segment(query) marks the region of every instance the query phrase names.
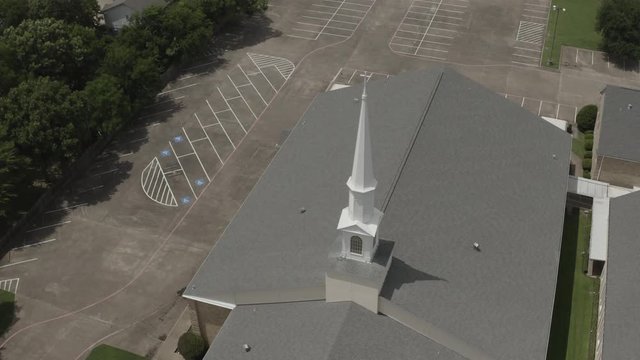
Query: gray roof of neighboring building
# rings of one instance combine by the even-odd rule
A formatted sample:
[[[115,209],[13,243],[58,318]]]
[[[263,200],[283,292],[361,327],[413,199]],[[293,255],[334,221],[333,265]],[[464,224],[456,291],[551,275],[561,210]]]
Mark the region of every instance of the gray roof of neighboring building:
[[[377,206],[386,213],[380,228],[380,238],[395,241],[394,258],[381,295],[420,318],[499,359],[541,359],[546,355],[562,234],[571,141],[569,135],[514,104],[448,69],[407,73],[379,82],[372,82],[368,88],[370,121],[375,172],[378,181]],[[359,108],[352,99],[358,96],[362,88],[351,88],[320,95],[310,107],[187,288],[185,295],[234,303],[234,293],[254,290],[323,287],[329,246],[336,240],[336,227],[341,208],[347,204],[346,180],[350,169]],[[364,327],[368,337],[381,330],[376,327]],[[418,336],[414,346],[431,340]],[[479,241],[481,252],[474,251],[472,244]],[[253,323],[257,327],[268,327],[268,323]],[[297,211],[300,207],[308,209],[303,215]]]
[[[640,147],[637,142],[640,137],[640,90],[620,87],[608,85],[604,91],[604,102],[602,112],[600,132],[597,153],[599,155],[640,162]],[[633,105],[629,110],[628,104]]]
[[[227,360],[242,359],[315,360],[362,359],[373,360],[410,360],[419,359],[442,360],[465,360],[465,358],[438,344],[425,338],[408,328],[385,316],[380,316],[349,302],[329,303],[319,301],[284,304],[254,305],[240,306],[233,310],[220,331],[216,336],[204,360],[222,359]],[[252,347],[248,353],[243,348],[244,343]]]
[[[639,239],[640,229],[640,218],[638,210],[640,206],[640,192],[635,192],[630,194],[610,199],[610,208],[609,242],[606,285],[603,342],[603,360],[626,360],[637,359],[640,352],[640,343],[637,338],[640,333],[640,275],[638,264],[640,256],[640,243]]]

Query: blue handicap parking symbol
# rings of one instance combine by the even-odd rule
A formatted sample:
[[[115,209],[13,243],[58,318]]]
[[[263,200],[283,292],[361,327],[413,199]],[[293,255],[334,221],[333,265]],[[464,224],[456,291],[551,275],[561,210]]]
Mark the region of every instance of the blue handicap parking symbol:
[[[161,157],[167,157],[171,155],[171,151],[167,149],[165,149],[161,151]]]
[[[186,205],[191,203],[191,197],[187,196],[185,196],[181,198],[181,200],[182,204]]]
[[[205,183],[206,182],[202,179],[197,179],[194,181],[197,186],[203,186]]]
[[[173,140],[175,143],[179,143],[183,141],[184,140],[183,136],[179,135],[173,138]]]

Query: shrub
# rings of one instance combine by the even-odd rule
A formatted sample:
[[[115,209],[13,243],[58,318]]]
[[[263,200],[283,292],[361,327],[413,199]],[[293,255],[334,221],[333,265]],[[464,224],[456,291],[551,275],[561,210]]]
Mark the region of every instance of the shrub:
[[[591,139],[589,140],[585,140],[584,145],[585,150],[590,151],[592,151],[593,147],[593,140]]]
[[[583,173],[583,177],[585,178],[589,178],[589,179],[591,178],[590,171],[588,170],[584,170]]]
[[[201,336],[194,333],[189,330],[180,336],[178,343],[178,352],[182,355],[185,360],[201,360],[204,356],[206,352],[207,348],[205,341]]]
[[[584,159],[591,159],[592,157],[592,151],[585,151],[584,155]]]
[[[588,134],[585,134],[584,137],[585,140],[593,140],[594,137],[592,133]]]
[[[577,115],[576,120],[579,130],[583,132],[594,129],[597,114],[597,110],[598,110],[596,105],[586,105],[579,111]]]
[[[594,131],[592,130],[587,130],[583,132],[585,135],[591,134],[592,136],[594,133]]]
[[[584,159],[582,162],[582,166],[583,170],[591,170],[592,162],[592,160],[590,159]]]

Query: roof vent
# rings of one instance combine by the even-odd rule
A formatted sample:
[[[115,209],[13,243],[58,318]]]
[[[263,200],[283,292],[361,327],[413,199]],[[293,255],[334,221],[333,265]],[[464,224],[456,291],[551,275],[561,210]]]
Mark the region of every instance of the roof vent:
[[[633,106],[632,104],[628,104],[627,106],[628,110],[631,110]]]
[[[306,208],[302,207],[299,209],[299,213],[303,214],[304,213],[306,212]]]
[[[480,251],[480,246],[478,242],[474,242],[473,244],[473,248],[477,251]]]
[[[245,352],[249,352],[251,350],[251,346],[247,344],[243,344],[243,346],[242,347]]]

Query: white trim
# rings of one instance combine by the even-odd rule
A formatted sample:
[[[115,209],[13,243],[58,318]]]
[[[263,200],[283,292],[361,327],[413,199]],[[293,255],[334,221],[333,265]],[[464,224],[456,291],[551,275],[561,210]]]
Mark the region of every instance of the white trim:
[[[196,296],[184,295],[185,294],[181,295],[185,298],[192,300],[217,306],[232,310],[237,306],[237,305],[220,301],[218,301],[206,298]]]

